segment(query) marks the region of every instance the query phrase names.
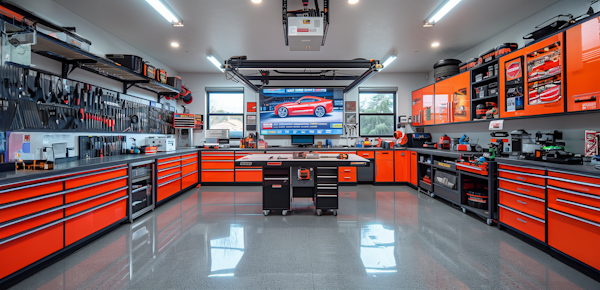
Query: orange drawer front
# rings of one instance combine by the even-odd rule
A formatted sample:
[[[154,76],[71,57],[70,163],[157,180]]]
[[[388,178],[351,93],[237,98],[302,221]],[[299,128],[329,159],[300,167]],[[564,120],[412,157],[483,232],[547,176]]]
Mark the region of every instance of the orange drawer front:
[[[201,173],[201,178],[202,182],[234,182],[234,170],[205,170],[203,169]]]
[[[586,194],[554,187],[549,187],[548,192],[548,207],[554,209],[592,221],[600,223],[600,196]]]
[[[198,155],[197,153],[193,153],[193,154],[182,155],[182,157],[180,158],[184,159],[192,157],[196,157],[197,159]]]
[[[233,160],[235,159],[234,154],[233,152],[203,152],[201,155],[201,160]]]
[[[198,162],[182,166],[182,175],[184,175],[198,170]]]
[[[65,181],[65,189],[70,189],[100,182],[107,180],[125,176],[127,176],[127,171],[126,167],[121,169],[110,171],[106,171],[84,174],[83,176]]]
[[[355,172],[354,173],[350,172],[351,173],[344,172],[338,174],[338,182],[357,182],[357,176]]]
[[[499,182],[499,187],[514,192],[532,196],[542,199],[545,199],[545,186],[535,185],[503,178],[498,178]]]
[[[376,159],[383,160],[381,159],[391,160],[389,159],[393,160],[393,152],[391,151],[378,151],[375,153]]]
[[[2,257],[2,261],[0,264],[0,279],[1,279],[39,260],[63,248],[63,223],[58,224],[8,242],[0,244],[0,257]]]
[[[65,203],[70,203],[103,193],[104,193],[124,187],[128,186],[128,182],[127,178],[122,178],[117,180],[111,181],[105,181],[100,184],[94,185],[85,186],[84,188],[79,188],[64,192],[65,194]]]
[[[357,171],[356,167],[338,167],[338,172],[339,174],[346,173],[356,173]]]
[[[541,241],[545,242],[545,225],[544,221],[534,217],[521,213],[502,205],[499,205],[500,222],[504,223],[529,235]]]
[[[548,244],[552,247],[592,267],[598,270],[600,270],[600,242],[600,224],[588,221],[587,220],[551,209],[548,209]]]
[[[499,169],[499,177],[500,177],[517,181],[522,182],[524,182],[537,185],[544,186],[546,185],[546,180],[545,176],[541,175],[525,173],[516,172],[503,169]]]
[[[545,200],[538,198],[514,192],[499,189],[499,200],[501,204],[534,216],[541,219],[545,219]]]
[[[197,171],[193,173],[182,177],[181,186],[182,189],[184,189],[198,183],[198,175]]]
[[[127,197],[123,197],[110,203],[93,210],[80,215],[66,221],[65,224],[65,245],[69,245],[88,236],[97,232],[126,217],[127,209]]]
[[[0,204],[4,204],[26,199],[43,195],[53,193],[59,192],[63,190],[63,182],[61,181],[41,182],[36,184],[32,184],[20,187],[15,187],[8,189],[0,190]]]
[[[191,157],[193,158],[186,159],[182,159],[182,166],[185,165],[195,163],[199,162],[198,161],[198,157]]]
[[[234,167],[234,162],[232,161],[225,160],[222,160],[218,161],[202,161],[201,164],[201,168],[204,169],[233,169]]]
[[[181,156],[174,156],[174,157],[158,159],[157,161],[160,165],[160,163],[164,163],[166,162],[180,160],[181,158]]]
[[[111,201],[124,196],[127,196],[128,192],[127,193],[127,188],[121,188],[119,189],[104,193],[98,196],[90,198],[92,199],[85,201],[80,203],[66,208],[65,211],[65,216],[69,216],[88,210],[92,208]]]
[[[26,201],[22,201],[17,203],[10,204],[0,205],[0,223],[1,223],[45,210],[55,207],[63,205],[63,197],[61,192],[56,195],[45,198],[37,200]]]
[[[235,182],[262,182],[263,179],[262,168],[244,168],[242,169],[236,169],[235,172]]]
[[[374,151],[357,151],[356,155],[357,154],[360,157],[368,159],[373,159],[375,158]]]
[[[157,202],[159,202],[177,193],[181,190],[181,179],[182,178],[178,177],[176,179],[172,180],[162,183],[159,182],[157,189]]]
[[[181,171],[176,171],[178,172],[175,172],[157,179],[157,184],[161,184],[181,177]]]
[[[16,234],[21,233],[39,226],[53,222],[61,219],[64,217],[62,209],[58,209],[47,213],[43,215],[31,218],[25,218],[21,219],[14,224],[6,225],[0,227],[0,240],[5,238]]]
[[[521,172],[522,173],[527,173],[537,175],[545,176],[546,174],[545,169],[530,167],[526,167],[514,165],[499,164],[499,169]]]
[[[157,175],[157,179],[160,179],[166,176],[168,176],[178,172],[180,172],[182,171],[182,167],[180,166],[176,166],[173,168],[166,168],[158,170]]]
[[[548,185],[568,189],[573,191],[577,191],[591,194],[600,195],[600,179],[570,174],[559,173],[550,171],[548,173]]]
[[[160,162],[157,166],[157,170],[165,169],[168,168],[178,166],[182,165],[181,164],[181,160],[176,160],[172,161],[169,161],[161,164]]]

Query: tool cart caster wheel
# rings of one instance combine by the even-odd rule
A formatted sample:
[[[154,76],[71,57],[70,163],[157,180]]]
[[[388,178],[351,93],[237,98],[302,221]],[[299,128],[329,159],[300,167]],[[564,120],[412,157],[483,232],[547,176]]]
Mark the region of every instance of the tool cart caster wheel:
[[[282,216],[286,216],[288,211],[287,210],[283,210],[282,212]]]
[[[269,212],[268,210],[263,210],[263,212],[264,216],[268,216]]]
[[[462,212],[466,214],[467,210],[466,212],[466,208],[462,208]]]
[[[435,193],[430,193],[430,197],[433,198],[435,197]]]
[[[333,211],[333,215],[336,216],[337,216],[337,210],[334,209]]]
[[[493,220],[491,219],[487,219],[486,223],[487,223],[488,226],[491,226],[493,224]]]
[[[318,216],[321,216],[322,214],[322,210],[321,209],[317,209],[316,212]]]

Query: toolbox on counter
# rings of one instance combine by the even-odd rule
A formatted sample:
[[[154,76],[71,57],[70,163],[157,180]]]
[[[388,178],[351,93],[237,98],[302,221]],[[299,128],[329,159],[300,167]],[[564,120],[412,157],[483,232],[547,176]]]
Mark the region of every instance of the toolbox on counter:
[[[115,54],[106,54],[106,57],[122,66],[130,69],[139,74],[143,73],[142,72],[143,66],[143,60],[141,57],[133,55]]]

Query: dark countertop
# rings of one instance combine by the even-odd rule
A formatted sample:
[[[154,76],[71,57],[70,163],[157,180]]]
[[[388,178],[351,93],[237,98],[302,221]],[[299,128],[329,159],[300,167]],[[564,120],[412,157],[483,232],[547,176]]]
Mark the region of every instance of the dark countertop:
[[[54,164],[54,170],[45,170],[27,171],[23,170],[6,172],[0,172],[0,185],[1,185],[53,176],[68,174],[81,171],[93,170],[94,169],[138,162],[168,157],[174,155],[197,152],[199,149],[182,149],[168,152],[160,152],[153,154],[136,154],[113,156],[99,158],[83,159],[62,163]]]
[[[209,149],[199,148],[200,151],[349,151],[382,150],[395,150],[393,149],[385,149],[377,147],[356,148],[356,147],[347,148],[341,147],[328,148],[306,147],[296,147],[293,146],[289,147],[270,147],[265,149],[243,148],[236,148],[214,149]]]

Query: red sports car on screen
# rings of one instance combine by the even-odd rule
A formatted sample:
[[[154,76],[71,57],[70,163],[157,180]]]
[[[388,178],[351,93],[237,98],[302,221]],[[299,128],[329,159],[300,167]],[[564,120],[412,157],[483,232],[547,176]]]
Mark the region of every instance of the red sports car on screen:
[[[285,103],[278,105],[274,108],[275,115],[284,118],[289,116],[308,115],[313,115],[317,117],[322,117],[329,113],[333,112],[333,101],[331,100],[313,96],[305,96],[294,102]]]

